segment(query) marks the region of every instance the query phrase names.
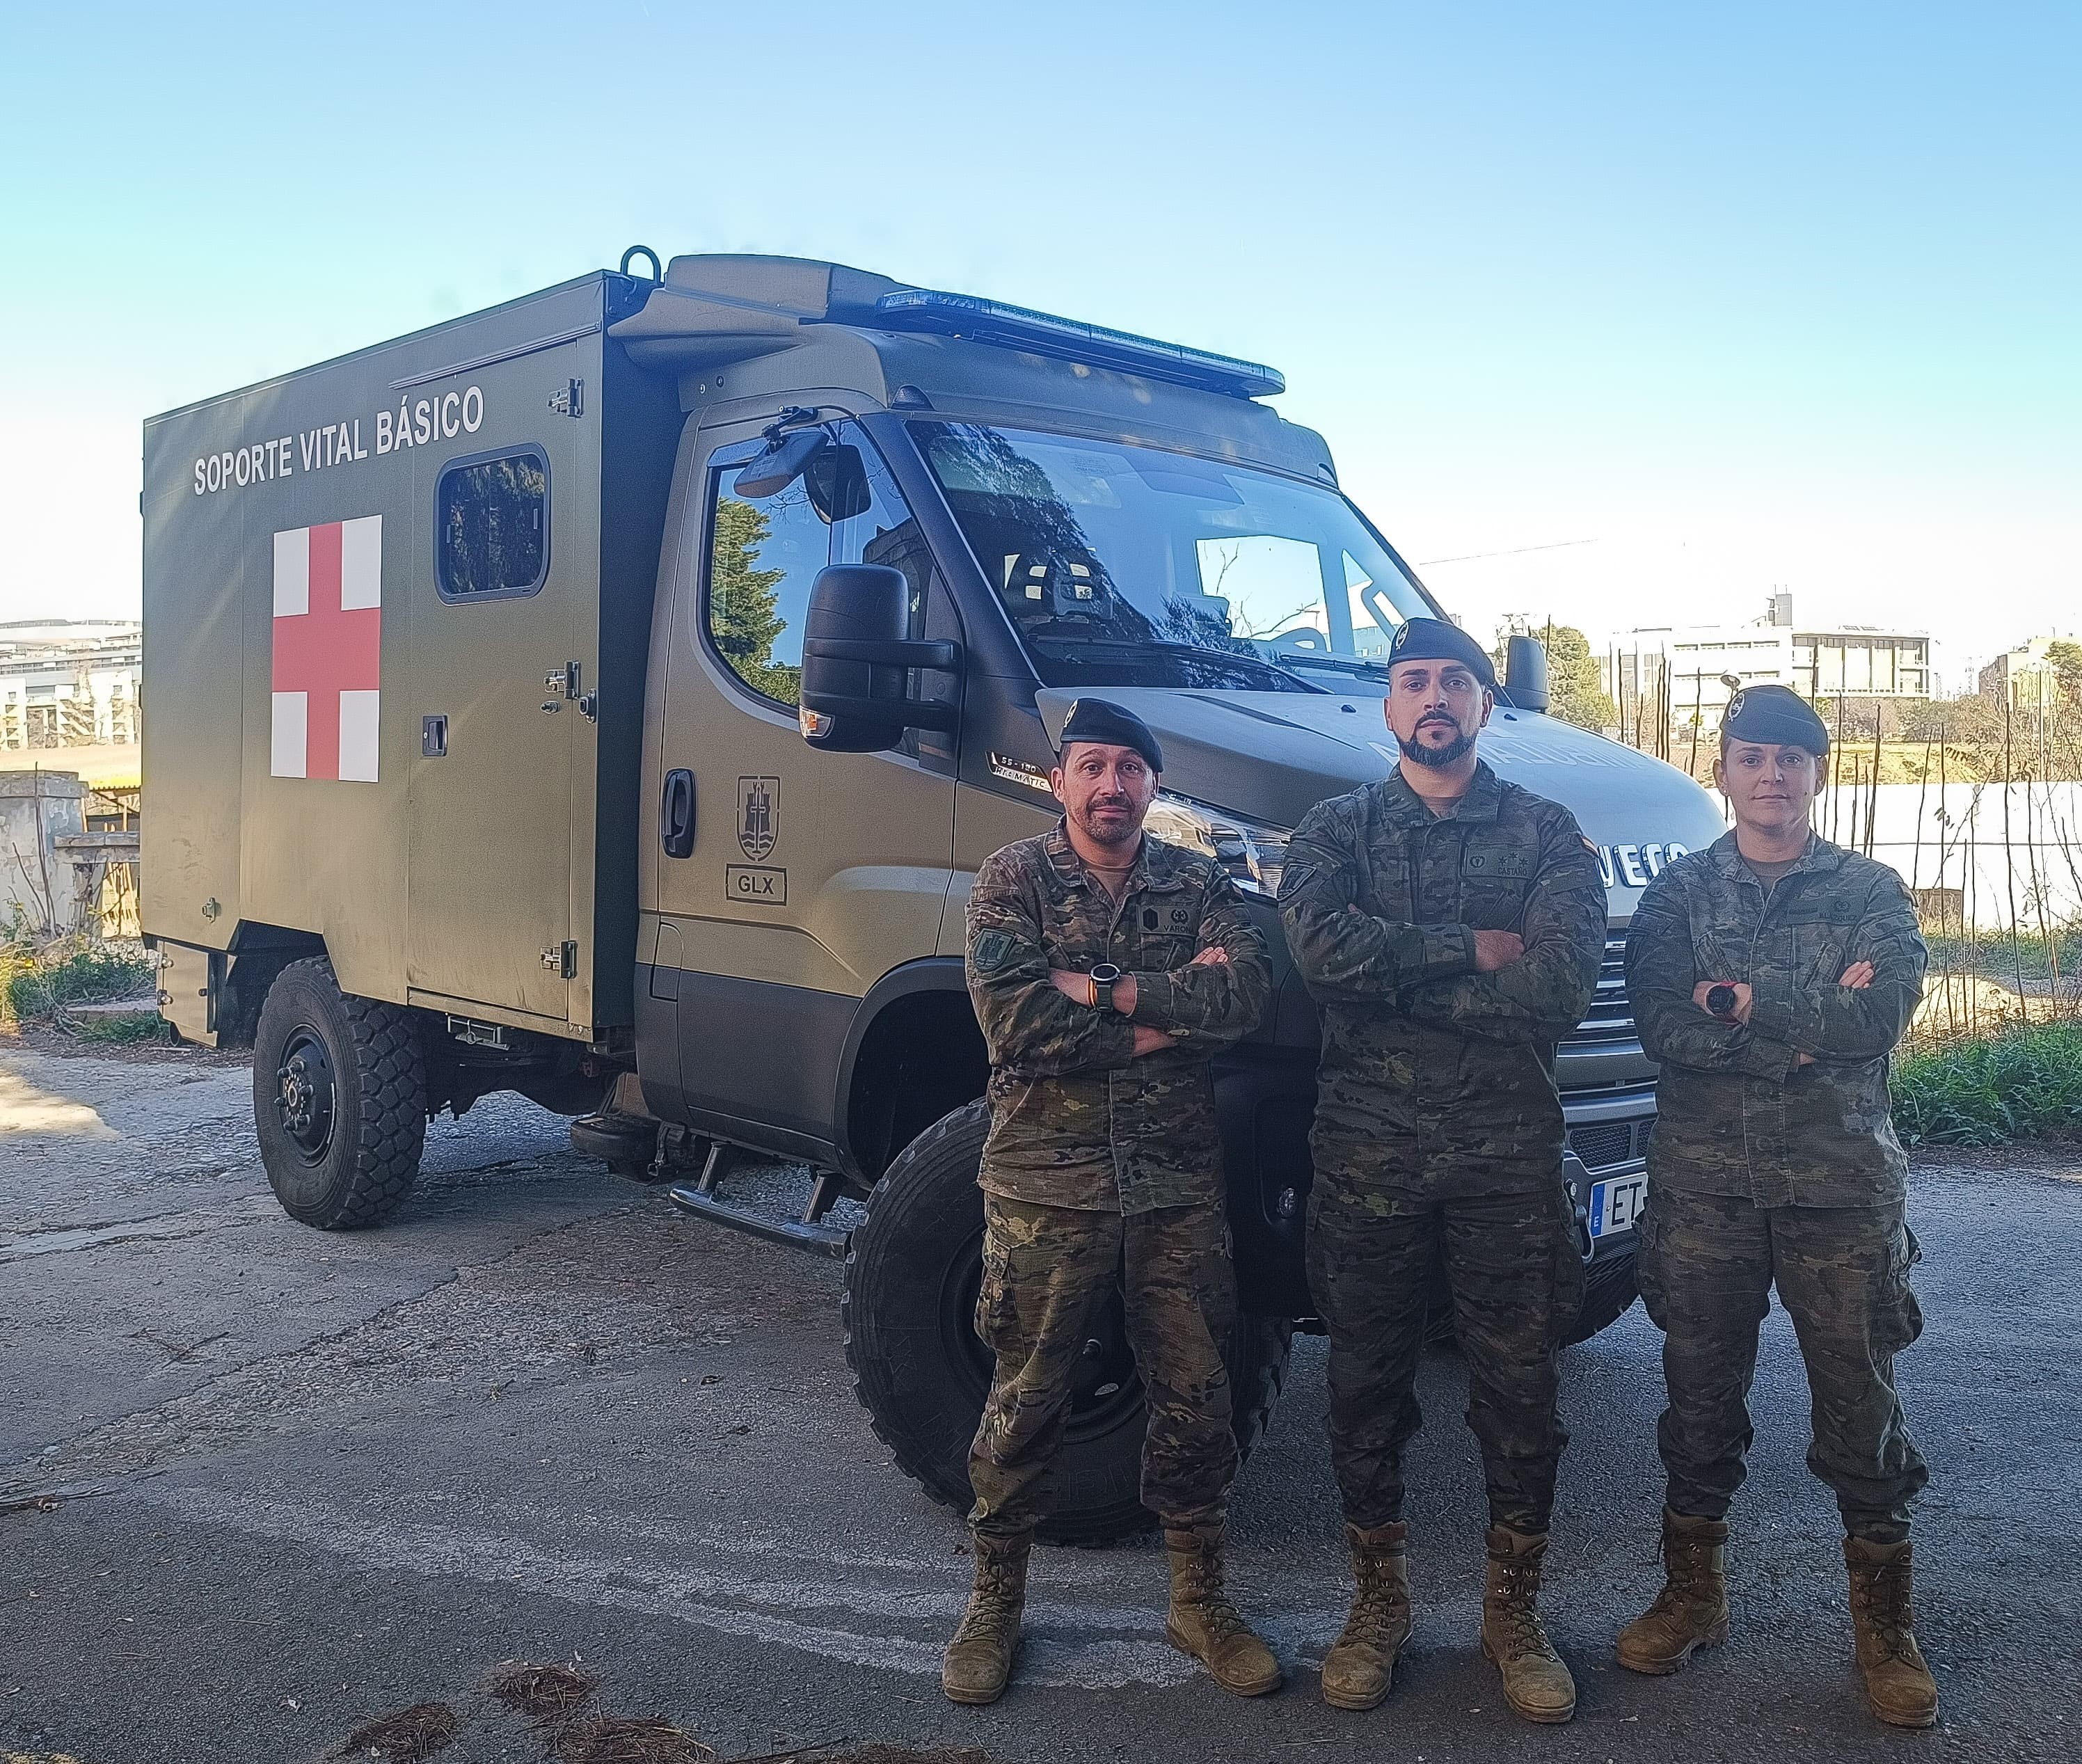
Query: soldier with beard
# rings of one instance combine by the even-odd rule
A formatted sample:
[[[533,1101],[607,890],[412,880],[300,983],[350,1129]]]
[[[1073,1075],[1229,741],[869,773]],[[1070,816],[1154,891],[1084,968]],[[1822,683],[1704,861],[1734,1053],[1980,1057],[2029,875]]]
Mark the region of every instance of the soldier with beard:
[[[1234,885],[1212,858],[1144,833],[1163,763],[1157,740],[1140,719],[1109,701],[1085,697],[1072,706],[1051,784],[1065,812],[1056,829],[999,850],[979,870],[967,907],[967,985],[991,1056],[991,1126],[980,1174],[985,1207],[984,1273],[976,1326],[997,1355],[993,1382],[971,1455],[975,1589],[943,1661],[943,1691],[958,1703],[990,1703],[1003,1691],[1018,1641],[1031,1537],[1052,1502],[1052,1464],[1063,1437],[1075,1375],[1098,1310],[1123,1287],[1126,1325],[1148,1404],[1141,1496],[1163,1522],[1172,1574],[1166,1636],[1235,1695],[1258,1695],[1278,1687],[1281,1669],[1223,1589],[1227,1499],[1237,1460],[1224,1349],[1234,1324],[1235,1296],[1209,1059],[1256,1027],[1271,991],[1268,957]]]
[[[1535,1609],[1564,1430],[1558,1412],[1558,1349],[1581,1305],[1582,1266],[1573,1210],[1561,1172],[1564,1122],[1553,1067],[1556,1046],[1588,1008],[1604,950],[1607,903],[1593,849],[1567,809],[1499,779],[1475,753],[1494,704],[1494,671],[1480,646],[1449,623],[1417,618],[1400,627],[1390,648],[1386,718],[1401,751],[1390,777],[1311,810],[1290,842],[1279,899],[1294,962],[1321,1008],[1322,1042],[1308,1232],[1310,1287],[1330,1334],[1330,1431],[1357,1585],[1350,1618],[1322,1668],[1325,1698],[1343,1709],[1371,1708],[1389,1693],[1396,1655],[1410,1632],[1401,1454],[1420,1424],[1414,1386],[1432,1268],[1443,1257],[1471,1389],[1468,1417],[1483,1451],[1489,1500],[1488,1575],[1480,1640],[1514,1710],[1533,1721],[1566,1721],[1575,1707],[1574,1680],[1546,1638]]]

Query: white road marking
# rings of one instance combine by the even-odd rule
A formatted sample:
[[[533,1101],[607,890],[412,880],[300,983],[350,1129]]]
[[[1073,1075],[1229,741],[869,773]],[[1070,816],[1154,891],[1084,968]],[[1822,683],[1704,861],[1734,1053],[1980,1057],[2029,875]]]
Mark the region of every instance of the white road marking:
[[[936,1679],[943,1644],[966,1597],[962,1558],[817,1552],[788,1564],[784,1550],[768,1542],[714,1539],[658,1527],[678,1561],[646,1551],[642,1559],[613,1559],[545,1546],[508,1531],[390,1518],[375,1522],[348,1508],[188,1488],[139,1491],[137,1499],[197,1521],[351,1558],[369,1568],[414,1575],[450,1575],[540,1596],[640,1612],[860,1666]],[[1017,1678],[1031,1686],[1095,1689],[1183,1683],[1201,1669],[1163,1640],[1164,1566],[1154,1553],[1069,1577],[1093,1593],[1119,1592],[1119,1604],[1058,1597],[1056,1567],[1075,1560],[1052,1551],[1037,1559]],[[1294,1608],[1268,1610],[1255,1574],[1241,1596],[1277,1651],[1290,1664],[1317,1662],[1342,1617],[1342,1588],[1314,1577],[1291,1576]],[[770,1567],[766,1575],[747,1577],[748,1556]],[[617,1543],[631,1542],[627,1526],[617,1526]],[[909,1576],[925,1585],[891,1584]]]

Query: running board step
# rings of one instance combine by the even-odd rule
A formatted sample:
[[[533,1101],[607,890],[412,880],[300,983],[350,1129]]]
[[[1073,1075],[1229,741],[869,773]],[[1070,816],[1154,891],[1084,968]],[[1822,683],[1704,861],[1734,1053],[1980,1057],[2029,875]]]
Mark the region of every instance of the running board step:
[[[847,1253],[849,1234],[832,1226],[782,1219],[732,1202],[693,1183],[678,1183],[668,1189],[668,1198],[683,1212],[776,1243],[842,1259]]]

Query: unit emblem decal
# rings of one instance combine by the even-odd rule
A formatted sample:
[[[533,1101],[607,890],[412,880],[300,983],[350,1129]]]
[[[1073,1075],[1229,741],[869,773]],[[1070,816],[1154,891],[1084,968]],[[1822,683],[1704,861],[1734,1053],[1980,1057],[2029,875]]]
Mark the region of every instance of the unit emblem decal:
[[[773,851],[778,840],[781,780],[773,777],[740,777],[738,781],[738,838],[744,857],[755,861],[764,859]]]

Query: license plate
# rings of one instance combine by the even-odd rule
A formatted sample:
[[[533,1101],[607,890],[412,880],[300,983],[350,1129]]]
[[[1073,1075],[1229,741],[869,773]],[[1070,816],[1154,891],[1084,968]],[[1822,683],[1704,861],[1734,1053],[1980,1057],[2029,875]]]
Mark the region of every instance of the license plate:
[[[1593,1182],[1590,1189],[1588,1229],[1592,1239],[1633,1231],[1646,1202],[1647,1178],[1644,1172]]]

